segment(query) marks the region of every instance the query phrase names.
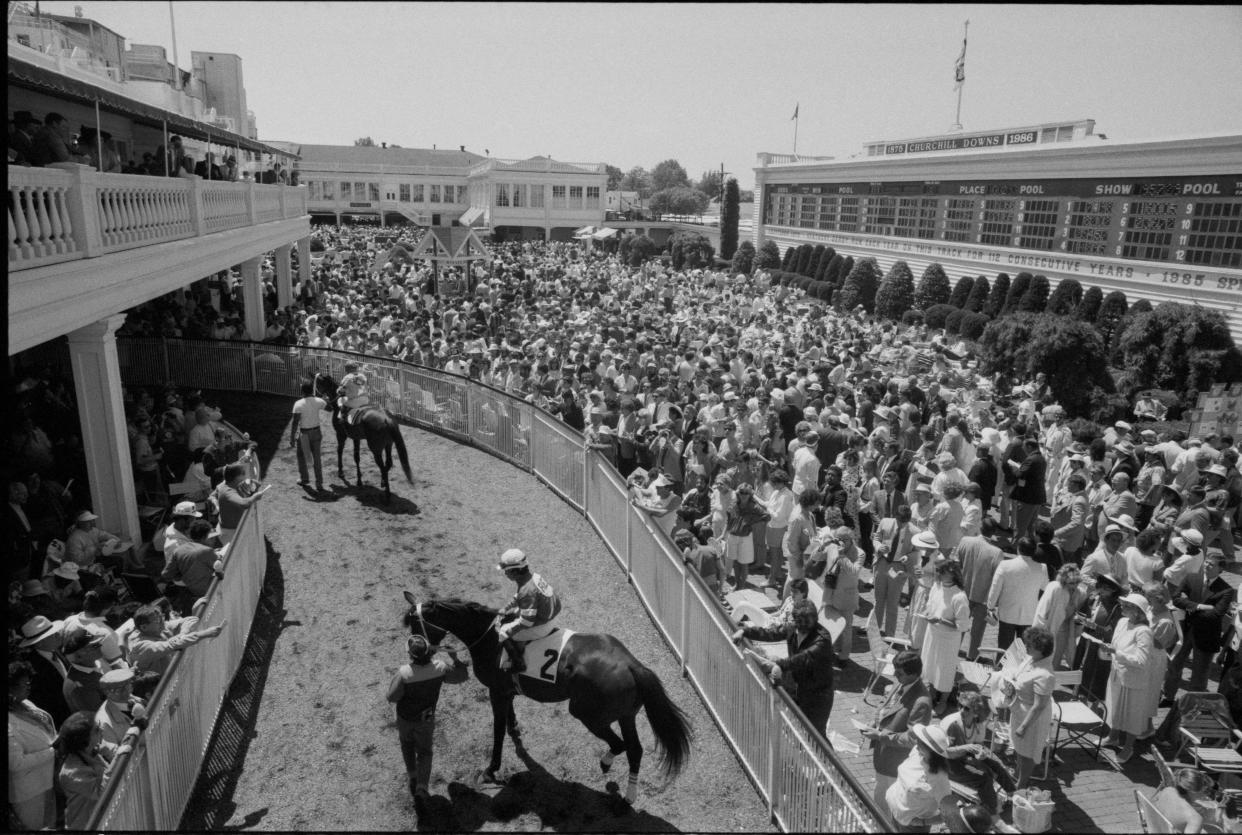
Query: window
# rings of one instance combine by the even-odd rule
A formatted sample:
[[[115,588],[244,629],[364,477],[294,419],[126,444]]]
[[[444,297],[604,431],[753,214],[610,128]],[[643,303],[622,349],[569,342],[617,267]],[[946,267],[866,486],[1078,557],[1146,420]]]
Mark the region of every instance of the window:
[[[838,226],[840,231],[851,232],[857,231],[859,202],[861,198],[855,197],[841,197],[840,218]]]
[[[530,208],[543,208],[545,204],[545,189],[543,185],[536,184],[529,187],[529,204]]]
[[[1193,216],[1189,228],[1190,234],[1186,236],[1185,245],[1189,246],[1185,259],[1186,263],[1213,266],[1237,267],[1242,266],[1242,203],[1228,203],[1223,202],[1202,202],[1195,204]],[[1179,246],[1184,243],[1179,236]]]
[[[524,208],[527,202],[525,196],[527,187],[523,184],[514,184],[512,187],[512,206],[515,208]]]
[[[356,201],[364,201],[366,198],[366,184],[361,182],[355,182],[353,185],[353,199]]]
[[[506,207],[510,206],[509,193],[510,186],[507,184],[499,183],[495,187],[495,205],[498,207]]]
[[[975,199],[949,199],[946,203],[944,241],[967,242],[973,240],[972,233],[974,225],[974,217]]]
[[[412,184],[412,202],[419,203],[424,202],[424,184]]]
[[[552,189],[551,208],[558,209],[565,209],[567,204],[566,197],[566,186],[561,186],[553,185]]]
[[[18,34],[16,37],[19,44],[27,47],[31,47],[31,40],[29,34]]]
[[[1052,248],[1055,240],[1056,228],[1059,215],[1059,200],[1030,200],[1022,202],[1019,206],[1019,213],[1020,228],[1018,246],[1028,249],[1048,250]]]
[[[569,194],[568,209],[581,209],[583,206],[583,186],[569,186]]]
[[[320,184],[322,188],[322,196],[324,200],[330,201],[335,200],[335,183],[332,181],[324,181]]]
[[[458,198],[457,202],[469,204],[468,187],[463,185],[462,185],[457,187],[457,192]]]
[[[308,191],[308,199],[314,201],[320,200],[321,189],[318,182],[312,181],[307,181],[306,183]]]
[[[585,208],[590,209],[598,209],[600,206],[600,187],[587,187],[586,192],[586,203]]]
[[[411,191],[410,184],[399,184],[399,201],[406,203],[411,202]]]
[[[441,186],[438,184],[433,184],[428,188],[430,189],[429,202],[432,203],[441,203]]]
[[[379,183],[368,183],[368,199],[373,202],[378,202],[380,199]]]
[[[347,201],[351,200],[351,183],[347,181],[341,181],[341,198],[343,201]]]
[[[1014,226],[1015,212],[1017,205],[1015,200],[1003,200],[989,199],[983,201],[982,224],[979,243],[997,246],[1010,246]]]

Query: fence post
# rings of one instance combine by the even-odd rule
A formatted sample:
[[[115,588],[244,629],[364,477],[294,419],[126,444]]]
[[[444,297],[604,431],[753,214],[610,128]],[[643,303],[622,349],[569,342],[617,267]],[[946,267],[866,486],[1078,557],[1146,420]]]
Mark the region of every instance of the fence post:
[[[769,730],[769,762],[767,778],[768,811],[771,819],[774,815],[777,804],[776,796],[777,788],[778,758],[780,750],[780,741],[782,725],[777,708],[777,699],[774,687],[768,687],[767,691],[769,706],[768,714]]]
[[[529,459],[529,468],[532,473],[536,473],[536,439],[537,438],[535,413],[536,409],[533,405],[530,408],[530,414],[527,419],[527,452]]]
[[[688,620],[690,573],[689,567],[683,559],[682,570],[681,607],[680,630],[681,662],[681,673],[683,677],[687,675],[688,635],[689,630]]]
[[[250,390],[253,394],[257,389],[257,371],[255,353],[255,342],[246,342],[246,350],[249,358],[250,376]]]
[[[195,237],[201,237],[207,234],[206,224],[201,183],[201,179],[196,176],[191,177],[178,177],[180,181],[185,182],[188,193],[188,205],[191,223]]]
[[[630,516],[638,511],[629,502],[628,490],[625,496],[625,518],[626,522],[625,531],[625,564],[628,579],[632,582],[632,535],[633,525]]]
[[[65,171],[72,176],[72,182],[65,196],[65,204],[73,229],[72,238],[85,258],[102,256],[102,214],[97,193],[97,172],[91,166],[75,163],[54,163],[47,167]]]
[[[475,431],[475,422],[471,399],[472,386],[467,383],[462,388],[462,401],[465,413],[466,421],[466,433],[470,440],[471,446],[477,447],[480,445],[476,442]]]
[[[583,463],[583,513],[584,517],[590,520],[589,505],[590,459],[591,451],[586,443],[584,438],[582,443]]]

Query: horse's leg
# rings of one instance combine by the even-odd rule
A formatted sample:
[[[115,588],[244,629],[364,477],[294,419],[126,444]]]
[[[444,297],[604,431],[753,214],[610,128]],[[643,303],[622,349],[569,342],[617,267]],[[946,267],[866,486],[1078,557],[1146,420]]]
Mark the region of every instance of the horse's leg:
[[[384,449],[381,442],[368,435],[368,445],[378,468],[380,470],[382,486],[385,496],[385,503],[389,502],[391,499],[388,476],[388,472],[391,465],[391,450],[388,451],[388,461],[386,465],[385,460]]]
[[[356,436],[353,439],[353,451],[355,464],[356,468],[357,486],[362,487],[362,480],[360,466],[360,437]]]
[[[619,722],[629,765],[629,779],[625,794],[625,800],[632,805],[637,796],[639,774],[643,750],[636,726],[635,715],[631,714],[620,718]]]
[[[613,730],[611,724],[594,718],[584,721],[582,716],[577,716],[571,707],[570,713],[583,722],[590,732],[605,742],[608,746],[608,750],[600,757],[599,764],[602,773],[608,773],[616,756],[625,750],[625,744],[621,737]]]
[[[489,692],[493,714],[493,746],[491,760],[483,775],[485,781],[498,782],[497,772],[501,766],[504,738],[508,715],[512,708],[512,696],[505,694],[500,687],[492,687]]]
[[[342,426],[337,424],[336,429],[338,461],[338,476],[342,482],[347,484],[347,480],[343,468],[343,453],[346,440],[346,432]]]
[[[522,730],[516,716],[514,700],[510,699],[507,717],[507,725],[509,733],[514,745],[520,756],[524,753],[525,749],[524,743],[522,739]]]

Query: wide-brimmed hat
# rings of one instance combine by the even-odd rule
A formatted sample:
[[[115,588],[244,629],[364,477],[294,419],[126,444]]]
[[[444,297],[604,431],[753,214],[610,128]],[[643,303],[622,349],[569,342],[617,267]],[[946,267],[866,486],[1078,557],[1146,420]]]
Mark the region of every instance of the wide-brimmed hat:
[[[1134,606],[1144,613],[1149,620],[1151,616],[1150,604],[1144,595],[1132,592],[1120,598],[1120,603],[1126,603]]]
[[[1110,588],[1115,592],[1120,593],[1123,589],[1122,585],[1116,580],[1109,575],[1104,574],[1100,574],[1095,576],[1095,583],[1097,590],[1102,586]]]
[[[21,595],[24,598],[34,597],[47,594],[47,589],[39,579],[29,579],[22,582]]]
[[[22,640],[19,646],[24,647],[31,646],[46,638],[63,630],[64,622],[60,620],[52,621],[42,615],[36,615],[25,622],[21,628]]]
[[[173,509],[173,516],[177,516],[201,518],[203,514],[197,510],[195,503],[191,501],[181,501]]]
[[[79,567],[75,562],[67,561],[59,565],[53,572],[53,576],[68,580],[75,581],[79,579]]]
[[[947,756],[950,741],[945,731],[938,726],[917,724],[910,728],[915,737],[941,757]]]
[[[1116,517],[1109,517],[1110,523],[1114,524],[1131,533],[1138,533],[1133,517],[1128,514],[1121,514]]]
[[[919,548],[938,549],[940,545],[934,533],[926,530],[915,535],[912,539],[912,545]]]
[[[84,510],[75,517],[75,523],[97,520],[99,517],[90,511]]]

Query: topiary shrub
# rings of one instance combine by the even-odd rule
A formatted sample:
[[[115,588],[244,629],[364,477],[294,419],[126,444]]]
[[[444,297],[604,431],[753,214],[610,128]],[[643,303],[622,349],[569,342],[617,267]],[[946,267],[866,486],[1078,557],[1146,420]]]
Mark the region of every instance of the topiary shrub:
[[[991,318],[980,312],[966,312],[961,321],[958,332],[964,339],[971,340],[978,340],[982,335],[987,326],[990,322]]]
[[[1081,283],[1071,277],[1060,281],[1048,300],[1046,311],[1055,315],[1070,315],[1074,313],[1082,300],[1084,292]]]
[[[1103,293],[1100,287],[1092,286],[1085,291],[1080,302],[1075,311],[1074,316],[1080,320],[1091,323],[1095,322],[1103,301]]]
[[[1029,289],[1034,276],[1030,273],[1022,272],[1017,275],[1010,286],[1001,310],[1000,315],[1005,316],[1019,311],[1020,304]]]
[[[956,309],[946,317],[944,326],[947,334],[958,334],[963,318],[968,313],[961,309]]]
[[[947,303],[934,305],[924,311],[924,324],[931,328],[944,328],[948,316],[952,313],[958,310]]]
[[[988,298],[981,311],[990,317],[994,318],[1000,315],[1009,291],[1011,283],[1010,278],[1007,273],[999,273],[989,292]]]
[[[967,301],[973,289],[974,279],[968,276],[962,276],[954,287],[949,299],[948,303],[960,309],[964,309]]]
[[[918,326],[924,323],[924,312],[916,309],[910,309],[901,315],[901,323],[906,326]]]
[[[981,312],[988,299],[990,288],[989,283],[985,276],[980,275],[976,277],[973,284],[968,298],[963,308],[969,312]]]
[[[925,270],[918,284],[915,297],[914,306],[926,312],[931,306],[948,303],[951,293],[949,280],[942,267],[937,263],[931,263]]]
[[[1018,312],[1040,313],[1045,312],[1050,294],[1050,287],[1048,279],[1042,275],[1036,275],[1031,280],[1029,287],[1019,302]]]

